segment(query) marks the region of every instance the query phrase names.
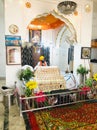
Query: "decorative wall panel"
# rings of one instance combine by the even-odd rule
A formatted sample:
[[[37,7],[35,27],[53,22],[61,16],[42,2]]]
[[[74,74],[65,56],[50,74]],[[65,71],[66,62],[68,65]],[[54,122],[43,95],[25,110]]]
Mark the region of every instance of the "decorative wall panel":
[[[22,60],[21,58],[22,66],[25,65],[29,65],[33,67],[34,68],[38,62],[39,60],[40,55],[44,55],[45,59],[47,63],[47,65],[50,65],[50,51],[49,47],[32,47],[34,46],[28,47],[27,46],[23,48],[22,46],[21,52],[21,56]]]

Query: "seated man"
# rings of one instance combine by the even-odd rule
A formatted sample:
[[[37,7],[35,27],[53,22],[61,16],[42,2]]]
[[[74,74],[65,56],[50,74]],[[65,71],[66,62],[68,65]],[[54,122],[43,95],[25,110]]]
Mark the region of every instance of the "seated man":
[[[45,60],[44,56],[40,56],[38,64],[38,66],[47,66],[47,64]]]
[[[39,61],[35,67],[34,69],[35,71],[37,67],[40,66],[47,66],[47,64],[45,60],[44,56],[40,56],[39,59]]]

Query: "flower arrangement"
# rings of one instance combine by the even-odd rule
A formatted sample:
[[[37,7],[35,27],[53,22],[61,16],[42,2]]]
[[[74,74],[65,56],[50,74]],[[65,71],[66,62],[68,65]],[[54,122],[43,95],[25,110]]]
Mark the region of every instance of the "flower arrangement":
[[[85,80],[85,84],[84,84],[81,86],[79,87],[82,88],[85,86],[92,88],[91,89],[95,86],[97,85],[97,73],[95,73],[92,78],[88,78]]]
[[[97,74],[96,72],[93,76],[93,78],[96,82],[97,80]]]
[[[87,80],[86,78],[85,85],[87,86],[91,88],[92,88],[93,78],[88,78]]]
[[[97,74],[96,72],[93,76],[93,78],[92,87],[97,89]]]
[[[79,93],[82,94],[87,96],[87,98],[92,99],[90,98],[95,98],[95,95],[97,95],[97,73],[95,73],[92,78],[88,78],[85,80],[85,84],[82,84],[82,86],[80,86],[80,89],[83,90]]]
[[[35,96],[39,96],[41,97],[37,97],[35,100],[39,103],[44,102],[46,99],[44,92],[40,91],[41,92],[37,92],[35,95]]]
[[[25,95],[28,97],[32,95],[33,93],[33,91],[36,87],[37,89],[37,82],[33,80],[28,81],[25,85],[26,87],[25,91]]]
[[[37,82],[32,80],[31,80],[26,83],[26,87],[27,87],[31,90],[36,88],[37,86]]]
[[[80,64],[78,68],[77,69],[77,74],[79,74],[80,78],[79,76],[80,82],[79,84],[84,84],[86,79],[86,74],[88,74],[89,70],[90,69],[88,69],[81,64]]]
[[[19,79],[20,80],[29,81],[33,76],[34,78],[34,72],[28,67],[29,68],[19,70],[17,74]]]
[[[81,75],[88,74],[89,70],[87,69],[85,68],[87,67],[82,66],[82,65],[81,63],[77,69],[77,74],[83,74]]]
[[[96,85],[97,85],[97,73],[96,73],[92,76],[94,77],[88,78],[86,79],[84,84],[82,84],[82,86],[80,84],[80,88],[84,87],[83,86],[87,86],[91,88]]]
[[[82,92],[81,90],[80,94],[86,95],[88,94],[86,93],[91,91],[91,88],[87,86],[85,86],[81,88]]]

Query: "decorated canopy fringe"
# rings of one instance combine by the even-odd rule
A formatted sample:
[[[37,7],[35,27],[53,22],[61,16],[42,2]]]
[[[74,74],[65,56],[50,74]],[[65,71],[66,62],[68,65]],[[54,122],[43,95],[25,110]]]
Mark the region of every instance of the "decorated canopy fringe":
[[[31,21],[29,25],[28,24],[28,29],[35,30],[43,30],[54,29],[64,24],[63,20],[62,22],[59,18],[57,18],[51,14],[44,14],[40,15],[39,17],[37,17]]]

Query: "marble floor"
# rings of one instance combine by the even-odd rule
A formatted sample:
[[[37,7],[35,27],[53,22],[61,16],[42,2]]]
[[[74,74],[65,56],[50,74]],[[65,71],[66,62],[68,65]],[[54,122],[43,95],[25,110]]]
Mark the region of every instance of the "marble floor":
[[[9,109],[8,109],[4,102],[4,99],[0,91],[0,130],[26,130],[24,120],[22,116],[20,116],[19,109],[16,103],[15,103],[9,107],[11,108]],[[5,80],[0,79],[0,87],[4,85],[5,85]],[[7,112],[8,113],[5,113],[5,109]]]

